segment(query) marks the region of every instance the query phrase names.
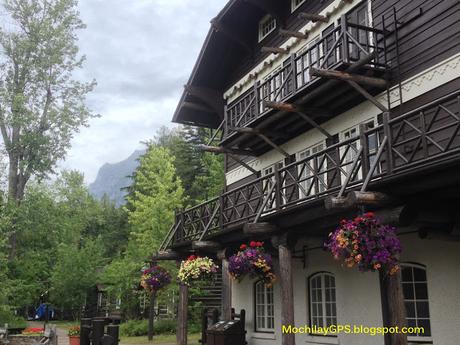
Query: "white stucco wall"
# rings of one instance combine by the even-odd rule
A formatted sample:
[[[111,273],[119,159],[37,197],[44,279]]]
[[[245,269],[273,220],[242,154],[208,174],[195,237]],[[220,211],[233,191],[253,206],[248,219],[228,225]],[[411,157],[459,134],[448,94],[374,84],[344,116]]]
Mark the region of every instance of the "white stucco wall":
[[[459,345],[460,334],[460,243],[429,240],[421,240],[415,235],[403,235],[401,239],[404,247],[402,262],[415,262],[426,266],[427,272],[430,314],[431,318],[432,338],[434,345]],[[336,282],[338,324],[346,324],[370,326],[382,326],[382,318],[378,273],[361,273],[354,269],[344,268],[327,253],[321,250],[313,250],[308,252],[307,267],[303,269],[303,263],[298,259],[294,259],[294,293],[296,326],[308,325],[307,277],[317,272],[326,271],[334,274]],[[245,308],[247,317],[247,340],[250,345],[281,345],[281,305],[279,284],[275,284],[274,290],[275,302],[275,334],[254,333],[254,295],[253,286],[254,282],[247,278],[240,283],[233,282],[233,306],[238,311]],[[364,335],[348,335],[342,334],[337,337],[324,337],[297,334],[295,344],[383,345],[383,337]],[[309,246],[315,247],[318,243]],[[297,248],[302,248],[300,243]]]

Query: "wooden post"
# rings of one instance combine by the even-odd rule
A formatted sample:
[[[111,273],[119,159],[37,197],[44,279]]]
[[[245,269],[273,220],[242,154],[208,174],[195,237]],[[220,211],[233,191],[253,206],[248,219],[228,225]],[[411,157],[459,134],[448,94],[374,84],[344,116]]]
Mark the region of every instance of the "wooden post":
[[[232,317],[232,306],[231,308],[232,300],[232,284],[231,277],[229,273],[229,263],[228,259],[224,257],[222,260],[222,319],[225,321],[230,321]]]
[[[151,341],[153,340],[153,336],[154,330],[153,331],[154,325],[154,309],[155,299],[155,295],[153,292],[151,295],[150,293],[149,310],[148,330],[148,340]]]
[[[382,303],[383,321],[385,327],[398,327],[401,331],[402,327],[406,327],[406,314],[402,289],[401,278],[401,271],[393,275],[390,275],[380,271],[380,279]],[[398,333],[390,334],[385,337],[385,345],[408,345],[407,334]]]
[[[294,313],[294,298],[293,287],[292,264],[292,250],[288,243],[286,234],[274,240],[276,245],[278,245],[279,261],[280,279],[279,279],[281,291],[281,324],[287,327],[290,325],[295,326]],[[282,333],[282,345],[295,345],[295,334],[291,333]]]
[[[178,321],[177,330],[177,345],[187,345],[187,334],[188,312],[188,287],[186,284],[180,283],[179,288],[178,314],[177,317]]]

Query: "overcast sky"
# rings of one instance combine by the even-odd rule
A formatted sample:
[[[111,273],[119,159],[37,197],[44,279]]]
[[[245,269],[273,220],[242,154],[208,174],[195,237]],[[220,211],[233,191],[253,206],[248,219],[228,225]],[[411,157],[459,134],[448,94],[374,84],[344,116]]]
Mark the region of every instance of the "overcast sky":
[[[226,0],[80,0],[81,17],[88,27],[80,33],[80,49],[88,57],[81,77],[87,80],[96,79],[98,84],[97,88],[88,98],[88,105],[102,117],[92,120],[90,128],[85,128],[73,139],[73,146],[62,166],[83,171],[87,183],[93,182],[100,166],[107,162],[114,163],[125,159],[135,150],[143,146],[139,142],[152,138],[157,129],[163,125],[172,126],[170,121],[183,88],[190,74],[209,27],[209,22],[225,4]]]

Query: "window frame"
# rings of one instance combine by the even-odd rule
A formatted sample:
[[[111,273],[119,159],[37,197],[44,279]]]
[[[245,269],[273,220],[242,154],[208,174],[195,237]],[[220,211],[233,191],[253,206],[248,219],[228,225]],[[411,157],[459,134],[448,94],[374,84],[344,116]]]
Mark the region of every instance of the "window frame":
[[[311,170],[307,172],[306,169],[302,170],[303,165],[299,164],[297,171],[299,181],[302,179],[306,179],[298,183],[303,187],[301,188],[299,186],[299,199],[307,198],[312,197],[318,194],[325,192],[327,184],[327,161],[324,161],[321,171],[326,172],[320,178],[324,184],[319,183],[319,190],[317,190],[316,186],[313,186],[309,195],[305,194],[311,186],[309,184],[313,182],[313,179],[309,179],[313,175]],[[305,159],[307,159],[320,152],[326,150],[327,146],[325,140],[323,140],[302,150],[296,153],[296,161],[299,162]],[[317,156],[317,162],[320,163],[322,158]],[[299,176],[302,174],[304,176]],[[306,155],[303,157],[301,156]],[[301,190],[304,189],[305,191]]]
[[[318,272],[311,275],[307,278],[307,282],[308,290],[307,289],[308,296],[307,300],[308,304],[308,311],[309,325],[312,330],[315,325],[319,327],[319,325],[313,323],[312,292],[312,280],[319,277],[321,278],[321,305],[323,314],[322,317],[322,327],[333,325],[333,323],[327,325],[327,320],[328,316],[326,313],[326,298],[325,277],[328,276],[333,278],[334,286],[333,285],[335,299],[332,301],[335,307],[335,315],[330,314],[329,318],[335,318],[335,325],[339,324],[338,323],[337,310],[337,292],[336,279],[334,274],[326,271]],[[320,333],[316,333],[310,332],[309,335],[314,336],[330,337],[337,338],[337,335],[330,334],[326,335]]]
[[[416,327],[418,327],[418,318],[416,309],[417,301],[422,301],[428,303],[428,318],[421,318],[419,319],[427,320],[430,327],[430,335],[408,335],[408,340],[413,342],[422,341],[431,341],[432,339],[431,319],[432,319],[430,311],[430,299],[428,287],[428,280],[427,269],[425,265],[419,263],[411,262],[404,262],[400,264],[401,268],[401,288],[403,293],[404,305],[407,302],[411,302],[415,303],[415,317],[408,317],[406,313],[406,323],[408,318],[414,319],[416,323]],[[414,294],[413,299],[407,299],[404,295],[404,283],[409,283],[403,281],[402,274],[402,269],[410,267],[413,271],[414,268],[423,270],[425,274],[426,280],[421,282],[413,280],[415,279],[412,276],[413,294]],[[417,299],[415,288],[415,283],[425,283],[427,294],[427,299]]]
[[[263,41],[266,38],[273,32],[276,30],[278,24],[276,18],[275,18],[269,14],[267,14],[259,21],[258,30],[258,41],[259,43]],[[264,25],[274,23],[272,28],[270,28],[265,34],[264,31]]]
[[[263,281],[264,280],[260,280],[255,282],[253,286],[254,302],[254,332],[260,333],[264,333],[275,334],[275,312],[274,295],[274,291],[273,287],[268,288]],[[259,316],[257,307],[262,304],[258,304],[258,292],[257,290],[258,286],[262,286],[263,290],[264,302],[262,305],[264,310],[263,316]],[[272,313],[270,315],[267,300],[267,292],[271,292],[271,309]],[[258,327],[258,319],[263,317],[264,323],[264,327]],[[270,318],[271,320],[273,328],[266,327],[267,324]]]
[[[307,0],[300,0],[300,2],[296,4],[295,5],[296,0],[291,0],[291,13],[293,13],[303,5],[306,1]]]

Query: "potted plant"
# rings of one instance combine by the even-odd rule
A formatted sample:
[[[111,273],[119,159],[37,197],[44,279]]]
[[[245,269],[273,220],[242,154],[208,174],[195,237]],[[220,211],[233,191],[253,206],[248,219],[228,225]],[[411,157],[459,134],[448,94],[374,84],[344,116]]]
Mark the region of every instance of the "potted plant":
[[[351,220],[344,219],[340,223],[337,229],[330,234],[325,246],[333,255],[335,259],[342,260],[347,267],[351,268],[357,266],[361,272],[370,271],[382,271],[392,275],[399,271],[399,256],[402,250],[400,241],[396,235],[396,229],[390,225],[381,224],[372,212],[368,212]]]
[[[69,345],[80,345],[80,327],[78,326],[73,326],[75,327],[71,327],[68,332],[69,340]]]
[[[218,267],[211,258],[207,257],[203,257],[192,255],[185,260],[181,262],[180,268],[178,273],[178,277],[181,282],[187,285],[189,285],[194,281],[198,280],[209,279],[218,271]]]
[[[271,255],[265,252],[264,243],[262,242],[251,241],[249,245],[243,244],[240,247],[237,253],[229,258],[229,274],[235,279],[239,281],[243,279],[246,275],[263,280],[266,286],[270,287],[274,284],[276,277],[273,271],[273,264]]]
[[[141,280],[140,284],[149,294],[154,294],[168,285],[171,281],[171,277],[169,273],[162,267],[157,265],[151,266],[153,267],[145,268],[142,272]]]

